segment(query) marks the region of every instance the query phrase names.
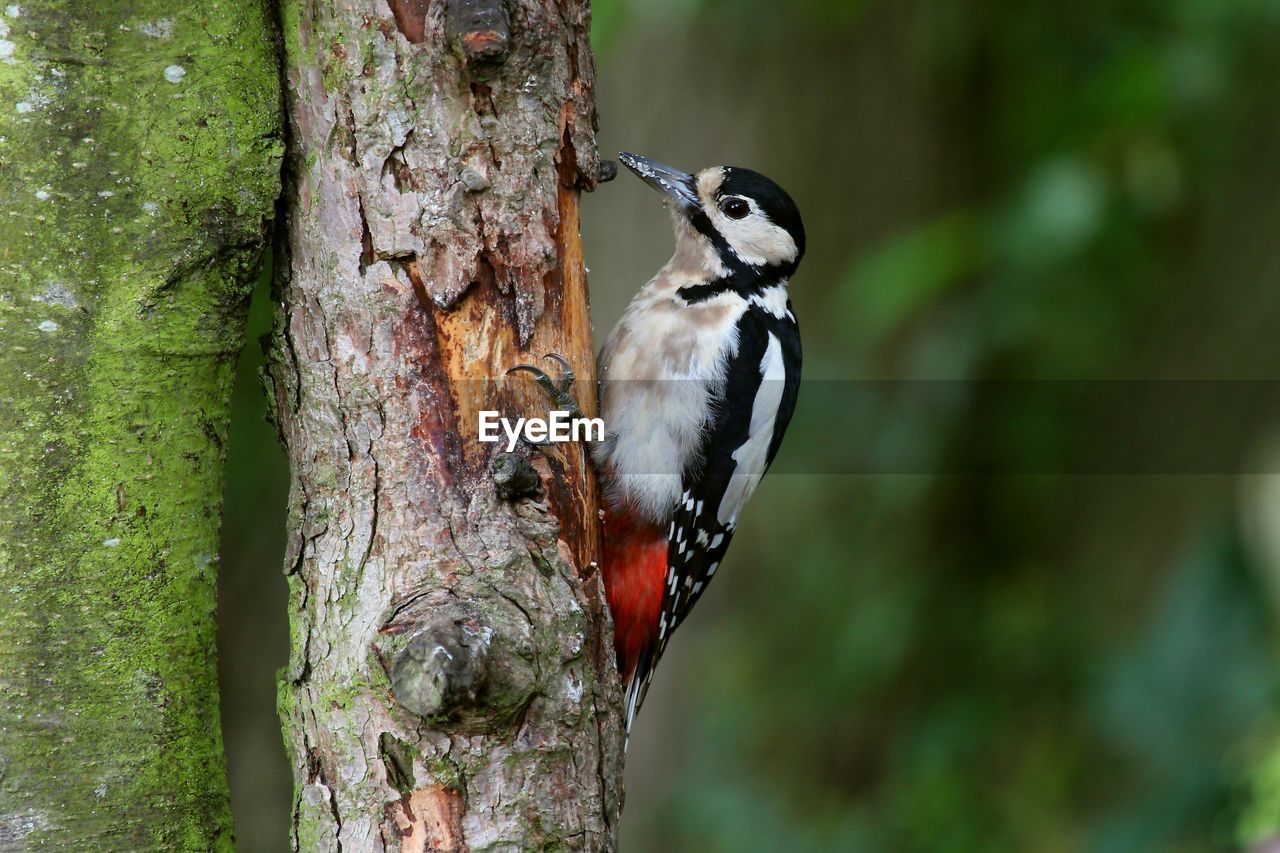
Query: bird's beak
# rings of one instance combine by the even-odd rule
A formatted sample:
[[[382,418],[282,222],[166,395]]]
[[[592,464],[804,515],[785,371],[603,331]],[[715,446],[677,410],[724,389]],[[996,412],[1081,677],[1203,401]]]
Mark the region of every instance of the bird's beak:
[[[673,202],[678,210],[688,213],[699,208],[699,200],[695,180],[693,176],[672,167],[644,157],[622,151],[618,159],[648,184],[661,192]]]

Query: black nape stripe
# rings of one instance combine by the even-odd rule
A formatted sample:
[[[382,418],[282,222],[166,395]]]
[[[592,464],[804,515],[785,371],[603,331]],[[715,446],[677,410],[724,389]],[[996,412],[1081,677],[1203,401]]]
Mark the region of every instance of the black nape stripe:
[[[743,270],[731,270],[729,275],[698,284],[687,285],[678,289],[677,294],[688,304],[695,304],[725,293],[735,293],[744,298],[759,294],[786,281],[795,269],[794,264],[760,267],[747,267]]]

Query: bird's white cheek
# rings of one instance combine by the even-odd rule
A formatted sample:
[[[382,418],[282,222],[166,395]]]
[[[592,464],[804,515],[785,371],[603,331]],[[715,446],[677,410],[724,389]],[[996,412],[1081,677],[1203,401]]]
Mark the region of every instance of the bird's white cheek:
[[[789,262],[795,258],[796,248],[794,241],[786,231],[768,222],[752,221],[738,234],[738,242],[742,248],[738,252],[751,264],[772,264]]]
[[[719,214],[715,223],[731,249],[742,261],[757,266],[784,263],[794,260],[797,253],[795,242],[786,231],[761,216],[754,215],[742,220],[731,220]]]

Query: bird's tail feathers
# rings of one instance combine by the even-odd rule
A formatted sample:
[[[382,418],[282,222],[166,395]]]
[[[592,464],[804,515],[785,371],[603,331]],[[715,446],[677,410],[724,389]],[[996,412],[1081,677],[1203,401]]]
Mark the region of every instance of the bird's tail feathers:
[[[654,652],[651,647],[643,650],[625,686],[625,728],[629,741],[629,735],[634,718],[645,698],[653,675]]]

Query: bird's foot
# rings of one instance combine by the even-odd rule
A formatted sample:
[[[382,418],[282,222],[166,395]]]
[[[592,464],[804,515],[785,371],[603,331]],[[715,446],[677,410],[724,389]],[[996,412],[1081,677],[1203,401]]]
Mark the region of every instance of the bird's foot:
[[[571,419],[577,420],[586,418],[572,393],[576,376],[568,360],[557,353],[550,353],[542,357],[546,360],[554,361],[560,369],[559,381],[554,379],[540,368],[532,364],[519,364],[507,370],[506,375],[522,372],[530,374],[559,411],[567,412]],[[534,445],[543,445],[552,443],[548,440],[530,441]]]

